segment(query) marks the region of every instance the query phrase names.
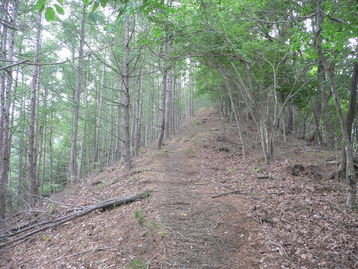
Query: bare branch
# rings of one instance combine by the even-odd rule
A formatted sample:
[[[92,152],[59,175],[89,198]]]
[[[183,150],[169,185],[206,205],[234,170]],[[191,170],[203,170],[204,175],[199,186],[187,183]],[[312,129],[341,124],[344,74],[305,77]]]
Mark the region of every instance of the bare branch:
[[[13,67],[19,65],[23,64],[29,61],[28,59],[21,61],[7,66],[1,67],[0,66],[0,70],[8,69]]]

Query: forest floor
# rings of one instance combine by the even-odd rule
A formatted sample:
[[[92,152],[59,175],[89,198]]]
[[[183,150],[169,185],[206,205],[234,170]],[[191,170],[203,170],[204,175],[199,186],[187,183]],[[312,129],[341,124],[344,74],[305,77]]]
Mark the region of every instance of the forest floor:
[[[157,151],[152,148],[145,148],[139,157],[134,160],[134,169],[125,173],[121,165],[108,167],[75,184],[68,185],[64,191],[51,196],[37,205],[38,215],[24,213],[8,220],[8,226],[58,217],[68,214],[70,209],[93,204],[112,198],[136,193],[146,189],[150,189],[150,196],[135,202],[107,210],[96,211],[61,225],[30,236],[23,242],[10,244],[0,250],[0,268],[133,268],[221,268],[358,268],[358,214],[345,208],[346,185],[344,181],[328,180],[328,176],[336,167],[326,162],[336,159],[339,153],[290,137],[285,141],[279,137],[275,146],[275,160],[266,166],[260,154],[259,137],[252,127],[245,125],[248,155],[244,157],[236,134],[236,128],[212,108],[200,112],[182,127],[179,134],[168,140],[162,150]],[[272,175],[265,179],[258,179],[256,175]]]

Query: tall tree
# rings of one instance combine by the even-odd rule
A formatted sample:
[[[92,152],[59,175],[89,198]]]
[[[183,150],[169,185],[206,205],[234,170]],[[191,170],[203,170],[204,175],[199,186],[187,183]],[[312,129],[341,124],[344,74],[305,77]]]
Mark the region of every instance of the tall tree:
[[[1,105],[0,128],[0,153],[1,157],[0,164],[0,219],[5,219],[8,175],[10,167],[10,151],[11,147],[10,142],[10,109],[12,94],[13,70],[11,66],[1,71],[1,88],[0,99]],[[14,46],[17,15],[19,4],[18,0],[12,1],[4,1],[1,12],[3,16],[8,23],[2,23],[2,42],[1,47],[3,55],[3,59],[5,63],[13,64],[14,60]]]
[[[83,60],[84,54],[85,36],[86,14],[86,5],[84,5],[82,10],[82,14],[80,36],[79,50],[77,71],[76,82],[76,86],[74,94],[73,104],[72,111],[72,125],[71,144],[70,159],[69,172],[70,180],[73,180],[77,178],[76,162],[77,160],[77,141],[79,120],[80,100],[81,93],[82,89],[83,69]]]
[[[123,86],[123,117],[124,115],[123,124],[124,146],[124,161],[126,170],[130,170],[132,166],[131,146],[130,125],[130,84],[129,86],[130,80],[129,78],[130,74],[130,58],[129,60],[130,52],[130,43],[131,39],[130,32],[130,19],[128,15],[125,20],[124,27],[124,43],[123,66],[123,74],[122,78]]]
[[[30,111],[29,130],[28,153],[28,171],[30,203],[31,206],[34,206],[35,202],[35,196],[38,191],[38,184],[36,175],[37,173],[37,152],[36,133],[36,113],[37,99],[39,75],[39,68],[38,64],[39,62],[39,58],[41,35],[41,27],[42,15],[39,13],[37,21],[36,37],[35,42],[34,60],[34,64],[32,76],[31,89]]]

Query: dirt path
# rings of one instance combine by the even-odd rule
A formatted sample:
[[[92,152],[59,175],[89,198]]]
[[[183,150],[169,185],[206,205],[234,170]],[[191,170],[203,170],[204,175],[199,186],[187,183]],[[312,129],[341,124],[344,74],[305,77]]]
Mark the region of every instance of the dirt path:
[[[206,134],[210,131],[210,122],[218,119],[215,113],[209,118],[200,124],[200,134],[195,133],[195,126],[190,126],[186,131],[192,139],[179,138],[171,142],[165,148],[165,153],[160,165],[161,175],[154,186],[155,193],[157,192],[155,201],[159,212],[160,220],[170,234],[171,244],[170,248],[172,252],[168,257],[168,268],[254,268],[253,256],[247,256],[248,252],[253,251],[247,241],[250,236],[250,229],[256,225],[248,221],[245,211],[247,207],[246,202],[242,203],[244,208],[237,207],[238,197],[234,199],[226,197],[212,198],[212,194],[216,192],[215,186],[205,180],[211,176],[213,171],[201,169],[201,159],[197,157],[198,151],[203,145],[197,141],[207,142]]]
[[[151,189],[151,196],[134,203],[104,211],[97,211],[50,230],[38,234],[19,244],[0,251],[0,268],[41,268],[106,269],[110,268],[127,269],[199,269],[204,268],[221,269],[280,268],[284,269],[309,268],[358,268],[357,213],[345,208],[346,183],[326,179],[334,167],[328,167],[325,162],[338,154],[293,138],[286,141],[278,139],[275,145],[275,160],[269,165],[263,164],[257,132],[249,125],[245,126],[248,156],[243,158],[235,126],[221,117],[220,113],[212,108],[199,113],[182,127],[179,135],[173,136],[160,151],[147,147],[134,162],[134,169],[126,173],[119,164],[107,168],[84,181],[69,185],[64,191],[53,195],[49,201],[45,199],[37,207],[43,220],[61,217],[68,212],[69,205],[85,206],[113,198],[137,193],[145,189]],[[24,214],[12,220],[8,227],[35,222],[33,214]],[[286,180],[257,179],[256,174],[275,175]],[[139,222],[138,213],[144,218]]]

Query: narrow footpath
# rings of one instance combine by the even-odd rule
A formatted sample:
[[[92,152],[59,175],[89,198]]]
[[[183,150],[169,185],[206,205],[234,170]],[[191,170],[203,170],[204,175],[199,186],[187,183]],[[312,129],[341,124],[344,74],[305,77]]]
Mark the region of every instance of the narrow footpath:
[[[186,128],[182,136],[172,140],[163,150],[158,180],[154,185],[155,199],[161,222],[170,235],[172,240],[167,262],[168,268],[255,268],[255,261],[254,248],[250,242],[256,223],[248,219],[247,214],[248,203],[249,199],[235,195],[230,195],[213,198],[214,194],[217,194],[218,186],[213,178],[216,174],[210,167],[210,159],[205,160],[203,150],[215,150],[208,139],[213,136],[212,132],[219,132],[215,129],[210,129],[211,125],[216,125],[220,119],[217,113],[213,112],[210,118],[199,120]]]

